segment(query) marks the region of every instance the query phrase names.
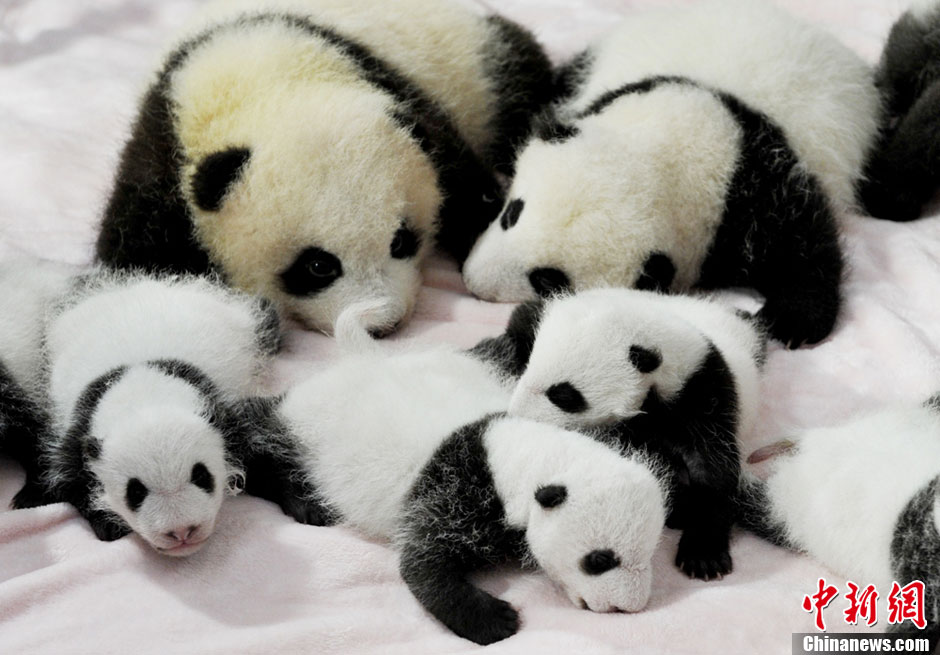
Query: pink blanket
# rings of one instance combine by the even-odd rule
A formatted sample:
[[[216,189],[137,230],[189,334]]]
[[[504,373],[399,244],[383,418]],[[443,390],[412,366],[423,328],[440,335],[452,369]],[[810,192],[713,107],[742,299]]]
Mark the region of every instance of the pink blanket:
[[[134,537],[102,544],[71,508],[62,504],[24,511],[0,511],[0,651],[58,653],[194,652],[443,653],[477,648],[450,633],[422,610],[399,578],[394,551],[344,528],[316,528],[295,524],[270,503],[241,496],[225,503],[217,532],[205,549],[182,562],[159,556]],[[198,2],[194,0],[3,0],[0,4],[0,258],[23,252],[75,263],[90,261],[97,214],[106,200],[114,166],[140,94],[167,38]],[[940,220],[934,217],[903,225],[850,216],[844,229],[850,269],[845,289],[848,301],[836,333],[817,347],[787,353],[774,345],[768,362],[759,432],[747,438],[756,447],[799,428],[828,424],[896,400],[922,398],[940,387],[940,302]],[[504,570],[481,576],[483,586],[522,609],[523,629],[515,636],[491,647],[492,652],[790,653],[790,633],[812,631],[814,618],[800,606],[822,575],[845,591],[845,582],[813,561],[737,533],[733,541],[734,572],[719,582],[690,581],[672,565],[678,534],[668,530],[656,559],[653,597],[647,610],[634,615],[597,615],[575,608],[541,573]],[[484,303],[469,297],[453,264],[435,259],[429,264],[416,315],[400,337],[468,345],[500,331],[511,307]],[[556,58],[569,55],[634,7],[653,3],[635,0],[491,0],[485,3],[534,29]],[[903,9],[901,0],[779,0],[798,14],[826,27],[872,62],[891,23]],[[337,354],[329,338],[294,330],[269,382],[278,391]],[[0,506],[5,507],[23,479],[19,467],[0,461]],[[825,611],[830,629],[843,630],[844,595]],[[886,627],[883,589],[878,628]]]

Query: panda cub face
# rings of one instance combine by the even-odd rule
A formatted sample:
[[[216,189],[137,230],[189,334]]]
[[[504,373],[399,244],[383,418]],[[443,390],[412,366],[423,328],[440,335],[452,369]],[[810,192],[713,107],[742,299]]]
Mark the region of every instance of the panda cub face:
[[[373,106],[360,95],[344,100],[341,88],[325,99],[284,98],[266,131],[260,127],[224,148],[200,153],[183,176],[188,179],[197,237],[206,247],[210,257],[233,285],[266,297],[309,328],[331,333],[338,316],[347,305],[364,300],[381,301],[382,309],[374,314],[370,331],[383,334],[391,331],[411,313],[420,282],[420,264],[435,240],[434,222],[441,200],[435,172],[409,134],[391,117],[391,107]]]
[[[663,494],[659,484],[648,468],[631,460],[624,459],[617,463],[618,471],[580,471],[576,481],[572,476],[567,484],[554,481],[534,490],[526,538],[533,557],[576,606],[596,612],[633,612],[641,610],[647,605],[651,591],[653,555],[661,535],[665,519]]]
[[[98,503],[122,518],[131,528],[160,553],[173,556],[185,556],[199,550],[212,533],[228,481],[221,434],[202,417],[170,407],[154,407],[127,414],[125,420],[97,427],[85,449],[92,471],[103,488]]]

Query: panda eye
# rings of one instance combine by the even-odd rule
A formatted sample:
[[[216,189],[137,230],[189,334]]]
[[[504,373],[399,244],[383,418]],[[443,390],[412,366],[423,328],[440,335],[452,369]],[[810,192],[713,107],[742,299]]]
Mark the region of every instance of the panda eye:
[[[207,492],[207,493],[212,494],[215,488],[214,477],[203,463],[199,462],[193,466],[191,474],[191,483]]]
[[[529,272],[529,280],[531,285],[537,294],[543,298],[569,291],[571,288],[570,280],[564,272],[555,268],[536,268]]]
[[[390,247],[390,251],[392,258],[399,259],[406,259],[415,255],[420,244],[420,240],[415,232],[403,225],[396,231]]]
[[[342,264],[335,255],[319,248],[311,247],[301,252],[294,261],[291,266],[280,274],[284,290],[288,293],[295,296],[303,296],[312,295],[328,287],[343,274]]]
[[[568,382],[561,382],[553,385],[547,389],[546,396],[550,402],[566,413],[581,413],[587,409],[588,405],[584,397],[577,388]]]
[[[136,512],[140,507],[146,498],[149,492],[146,486],[137,478],[131,478],[128,482],[126,488],[126,502],[128,506],[132,511]]]
[[[547,486],[539,487],[535,493],[535,498],[540,505],[547,509],[553,508],[563,503],[567,496],[567,488],[563,485],[549,485]]]
[[[521,199],[514,199],[506,207],[500,217],[500,222],[501,228],[505,231],[511,228],[518,222],[521,212],[524,207],[524,201]]]
[[[636,345],[632,345],[629,351],[629,358],[632,364],[642,373],[649,373],[654,371],[662,364],[662,356],[657,350],[649,349]]]
[[[600,575],[620,565],[620,561],[613,551],[607,549],[605,550],[596,550],[589,553],[582,558],[580,565],[581,570],[588,575]]]

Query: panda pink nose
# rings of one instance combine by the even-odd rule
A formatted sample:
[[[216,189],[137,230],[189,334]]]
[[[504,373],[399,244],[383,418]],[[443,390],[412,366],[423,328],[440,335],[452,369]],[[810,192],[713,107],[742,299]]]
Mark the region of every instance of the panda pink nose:
[[[194,535],[199,528],[199,525],[190,525],[192,526],[181,527],[170,531],[166,533],[166,536],[180,543],[184,543]]]

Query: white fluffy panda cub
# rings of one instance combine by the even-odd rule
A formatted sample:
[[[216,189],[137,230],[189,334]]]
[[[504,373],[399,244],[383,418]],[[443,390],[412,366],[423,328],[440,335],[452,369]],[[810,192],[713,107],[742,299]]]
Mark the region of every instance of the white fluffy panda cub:
[[[908,622],[888,626],[888,631],[916,633],[909,635],[930,637],[932,653],[940,637],[940,448],[940,394],[922,405],[891,407],[835,426],[808,430],[798,436],[788,453],[774,459],[766,482],[750,480],[743,498],[741,523],[774,542],[803,551],[862,587],[873,583],[880,594],[888,594],[894,581],[903,586],[917,579],[925,583],[924,612],[927,625],[923,634]]]
[[[617,286],[678,291],[692,287],[753,287],[767,298],[761,313],[774,337],[793,346],[819,341],[831,332],[839,310],[842,261],[835,216],[854,207],[854,187],[877,132],[880,103],[869,66],[834,38],[761,0],[716,0],[633,13],[621,25],[574,60],[561,74],[570,94],[521,150],[505,210],[479,239],[464,266],[464,278],[471,293],[488,300],[524,301],[565,289]]]
[[[668,461],[680,477],[689,479],[677,495],[671,526],[683,528],[675,563],[691,577],[711,579],[732,571],[729,542],[734,500],[740,473],[738,435],[748,433],[755,419],[758,405],[759,370],[765,354],[765,337],[753,320],[713,300],[628,289],[596,289],[552,300],[542,309],[518,310],[533,316],[528,328],[531,353],[514,364],[522,372],[508,408],[510,414],[560,425],[570,429],[611,428],[625,445],[648,448]]]
[[[18,257],[0,263],[0,454],[10,457],[22,465],[26,473],[26,483],[13,499],[13,507],[29,506],[41,502],[43,493],[40,481],[39,446],[49,428],[48,416],[43,398],[42,369],[42,338],[45,315],[49,308],[69,286],[78,269],[69,265],[33,258]]]
[[[98,272],[78,280],[63,302],[50,314],[45,336],[50,406],[55,433],[44,447],[44,474],[53,499],[73,503],[101,540],[112,540],[134,531],[159,552],[180,557],[198,550],[212,532],[223,496],[239,472],[228,451],[219,418],[222,404],[256,391],[260,374],[279,343],[279,318],[269,302],[236,293],[209,279]]]
[[[268,404],[266,416],[249,449],[274,451],[285,446],[279,480],[304,482],[282,485],[280,497],[270,497],[296,517],[297,504],[309,505],[308,522],[323,524],[342,522],[375,537],[393,538],[401,553],[401,575],[422,605],[456,634],[484,645],[507,637],[518,630],[518,613],[507,603],[473,586],[466,578],[473,570],[515,557],[542,567],[576,605],[596,611],[642,610],[650,595],[652,554],[661,536],[667,500],[665,473],[648,458],[621,454],[619,449],[577,433],[499,414],[509,402],[510,385],[491,365],[469,354],[439,348],[353,355],[320,372]],[[349,411],[351,398],[362,411]],[[252,466],[247,466],[248,481],[253,477]]]
[[[218,271],[232,285],[267,297],[310,328],[330,333],[343,308],[369,297],[385,301],[369,328],[380,335],[390,331],[411,313],[420,281],[419,266],[435,241],[462,262],[475,239],[499,210],[502,191],[491,169],[512,167],[512,147],[527,133],[529,116],[549,99],[552,88],[550,63],[528,31],[498,16],[485,16],[463,3],[440,0],[253,0],[212,3],[169,54],[141,104],[138,118],[124,152],[97,243],[98,258],[109,265],[193,272]]]

